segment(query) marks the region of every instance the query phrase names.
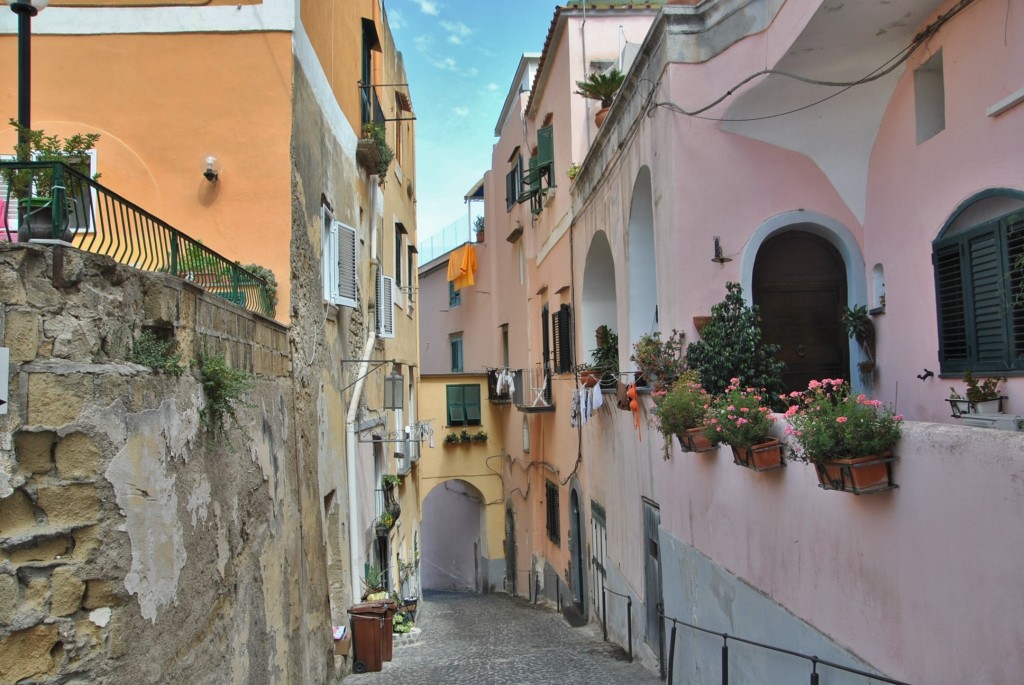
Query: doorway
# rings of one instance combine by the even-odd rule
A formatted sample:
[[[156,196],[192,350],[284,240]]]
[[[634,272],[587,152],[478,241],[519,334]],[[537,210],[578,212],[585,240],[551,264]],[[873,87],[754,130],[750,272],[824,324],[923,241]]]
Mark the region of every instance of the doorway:
[[[582,518],[579,495],[577,490],[573,488],[570,493],[570,529],[571,579],[573,600],[580,615],[586,617],[585,604],[584,581],[584,555]]]
[[[821,236],[797,229],[777,234],[764,242],[758,252],[753,271],[752,300],[759,308],[764,341],[780,346],[776,357],[787,364],[783,377],[787,391],[806,389],[810,379],[841,378],[849,381],[849,341],[841,321],[842,311],[847,302],[847,276],[844,262],[837,249]]]
[[[660,561],[660,545],[658,532],[660,525],[660,509],[656,503],[643,499],[643,522],[646,623],[646,642],[657,654],[661,654],[662,638],[662,623],[660,615],[663,607],[662,582],[662,573]]]

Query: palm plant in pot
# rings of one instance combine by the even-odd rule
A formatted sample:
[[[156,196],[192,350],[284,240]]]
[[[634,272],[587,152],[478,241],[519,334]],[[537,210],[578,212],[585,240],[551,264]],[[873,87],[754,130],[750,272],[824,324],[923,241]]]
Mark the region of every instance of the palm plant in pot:
[[[820,487],[829,490],[839,490],[861,494],[896,488],[892,480],[892,450],[900,438],[902,416],[862,394],[853,397],[848,383],[840,379],[811,380],[807,391],[790,393],[789,398],[796,402],[785,413],[789,423],[786,432],[793,444],[793,458],[813,463],[817,471]]]
[[[576,93],[586,98],[597,100],[601,103],[601,108],[595,116],[595,123],[600,129],[615,96],[625,79],[625,75],[617,69],[613,69],[606,73],[591,73],[585,79],[576,82],[577,89]]]

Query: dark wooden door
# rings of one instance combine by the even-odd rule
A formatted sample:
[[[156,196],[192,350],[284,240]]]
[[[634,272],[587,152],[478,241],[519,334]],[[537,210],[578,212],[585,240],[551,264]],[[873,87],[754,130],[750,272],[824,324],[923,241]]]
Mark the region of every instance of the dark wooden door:
[[[661,653],[662,631],[662,622],[660,616],[663,606],[662,581],[662,573],[660,555],[660,544],[658,532],[660,525],[660,508],[652,502],[643,500],[643,510],[645,577],[646,643],[660,655]]]
[[[779,346],[778,358],[786,363],[784,381],[788,390],[804,390],[811,379],[832,378],[849,379],[849,341],[841,322],[842,310],[847,301],[846,273],[843,261],[837,250],[825,240],[815,235],[798,230],[784,233],[766,241],[758,252],[753,275],[753,301],[759,308],[764,339]]]

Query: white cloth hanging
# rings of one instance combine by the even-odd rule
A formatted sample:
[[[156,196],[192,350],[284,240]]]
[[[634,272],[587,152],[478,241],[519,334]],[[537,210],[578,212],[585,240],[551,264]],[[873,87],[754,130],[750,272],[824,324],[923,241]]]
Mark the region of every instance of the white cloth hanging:
[[[599,385],[594,387],[594,393],[592,405],[592,411],[595,411],[599,409],[603,406],[603,393]]]

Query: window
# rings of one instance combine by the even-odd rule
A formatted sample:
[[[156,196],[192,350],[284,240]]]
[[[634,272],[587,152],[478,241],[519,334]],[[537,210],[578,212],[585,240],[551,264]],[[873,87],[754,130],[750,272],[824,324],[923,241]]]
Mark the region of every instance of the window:
[[[916,142],[920,144],[945,129],[944,86],[943,61],[941,49],[914,72],[916,128]]]
[[[329,207],[322,205],[322,267],[323,299],[333,304],[355,308],[358,291],[357,276],[356,234],[355,229],[335,221]]]
[[[569,373],[573,371],[572,346],[573,330],[570,305],[562,304],[557,312],[552,314],[552,325],[554,348],[554,372],[559,373]]]
[[[554,188],[554,155],[553,126],[548,125],[537,130],[537,145],[535,155],[530,158],[528,172],[523,176],[522,183],[525,189],[521,191],[517,199],[517,203],[531,202],[531,213],[538,214],[542,209],[542,200],[546,191],[542,184],[542,180],[546,179],[547,189]]]
[[[407,232],[403,224],[396,222],[395,227],[395,269],[394,282],[396,289],[396,293],[401,291],[403,283],[403,275],[402,275],[404,263],[403,235]]]
[[[509,328],[508,324],[503,324],[500,326],[501,332],[502,365],[506,368],[509,368]]]
[[[559,522],[560,518],[559,495],[559,490],[557,484],[551,481],[546,481],[545,486],[546,512],[546,522],[547,534],[550,540],[557,545],[560,545],[560,533]]]
[[[940,366],[943,373],[972,372],[1001,372],[1024,369],[1024,248],[1024,195],[1016,197],[991,196],[978,200],[962,210],[933,243],[933,258],[938,316]]]
[[[452,372],[463,372],[463,339],[461,333],[450,334],[451,368]]]
[[[454,308],[461,305],[461,291],[456,289],[453,281],[448,281],[449,291],[449,308]]]
[[[548,316],[549,312],[549,308],[548,304],[543,304],[541,312],[541,316],[542,320],[541,325],[542,365],[545,371],[549,369],[551,354],[551,349],[549,335],[549,321]]]
[[[446,386],[447,410],[447,420],[449,426],[472,425],[481,425],[481,393],[479,384],[455,384]]]
[[[511,169],[506,175],[506,205],[507,211],[511,211],[512,207],[517,203],[522,183],[522,158],[517,149],[514,155],[515,160]]]
[[[414,288],[416,280],[415,255],[417,252],[416,248],[411,243],[408,247],[407,261],[408,285],[408,299],[410,304],[415,303],[415,292]]]
[[[383,338],[395,338],[394,323],[394,287],[392,277],[381,274],[378,274],[377,284],[376,313],[377,332]]]

